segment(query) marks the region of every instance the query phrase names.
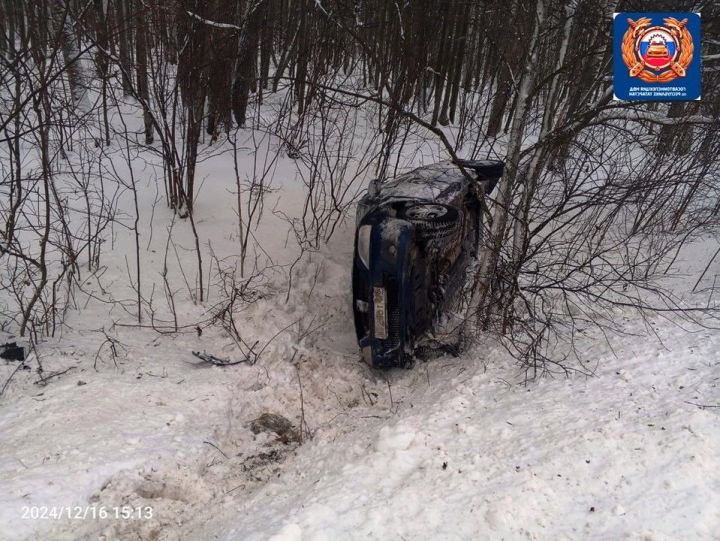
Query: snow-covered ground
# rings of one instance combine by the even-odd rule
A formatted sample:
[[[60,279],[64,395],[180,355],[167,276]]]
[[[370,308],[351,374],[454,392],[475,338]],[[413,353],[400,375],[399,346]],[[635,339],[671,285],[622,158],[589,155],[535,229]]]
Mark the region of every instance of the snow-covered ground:
[[[265,348],[256,364],[213,367],[190,355],[195,349],[237,359],[234,340],[217,324],[164,335],[134,323],[132,312],[93,301],[70,313],[61,336],[38,344],[46,375],[66,371],[40,386],[35,369],[16,373],[0,401],[0,540],[63,539],[150,540],[342,540],[619,539],[657,540],[716,539],[720,537],[720,330],[694,326],[688,331],[673,321],[656,316],[646,325],[619,311],[626,336],[578,336],[591,376],[544,378],[523,386],[523,374],[502,347],[488,340],[458,358],[442,357],[406,370],[375,372],[360,362],[355,344],[350,306],[351,219],[341,225],[328,246],[308,254],[292,268],[292,288],[286,280],[297,251],[283,216],[299,217],[303,193],[292,160],[282,157],[275,172],[275,185],[256,235],[273,261],[258,289],[259,296],[236,315],[244,339]],[[226,153],[201,165],[202,186],[195,208],[203,246],[225,261],[237,251],[233,163]],[[152,173],[144,170],[141,197],[144,285],[159,281],[171,212],[155,201]],[[118,231],[103,280],[117,298],[132,298],[124,256],[134,253],[132,232]],[[250,422],[264,413],[278,413],[292,421],[304,439],[300,445],[250,430]],[[181,324],[203,320],[222,297],[213,279],[207,302],[195,306],[186,296],[177,267],[173,263]],[[191,270],[194,260],[186,222],[178,221],[178,261]],[[685,257],[692,284],[712,253],[700,243]],[[85,519],[23,517],[44,506],[46,515],[78,508]],[[115,517],[116,510],[152,508],[152,512],[126,519]],[[0,362],[0,383],[5,382],[17,363]],[[105,333],[118,341],[114,360]],[[102,508],[111,515],[103,519],[87,518]],[[720,272],[720,263],[714,263],[706,279]],[[155,221],[153,239],[149,239],[149,216]],[[87,284],[100,297],[100,285]]]
[[[516,385],[506,357],[496,349],[476,350],[461,359],[443,359],[418,368],[416,372],[392,374],[395,404],[371,422],[361,421],[368,408],[347,414],[356,431],[337,437],[336,430],[326,430],[296,456],[280,475],[251,498],[225,498],[220,512],[201,512],[183,531],[191,539],[644,539],[716,539],[720,530],[720,442],[717,412],[699,405],[720,405],[717,382],[720,377],[717,333],[703,332],[688,336],[679,330],[657,325],[669,348],[658,347],[641,338],[629,338],[615,343],[615,356],[599,343],[595,349],[600,366],[595,378],[545,381],[526,387]]]
[[[20,386],[3,405],[0,430],[3,435],[1,520],[4,539],[272,539],[276,541],[358,539],[716,539],[720,528],[720,427],[719,422],[720,332],[708,330],[690,334],[660,318],[652,323],[662,343],[627,318],[627,329],[643,333],[614,339],[611,344],[589,343],[599,365],[594,378],[544,379],[524,387],[505,352],[489,344],[458,358],[441,358],[406,371],[374,373],[357,364],[347,322],[341,322],[299,360],[279,356],[263,366],[219,368],[192,365],[187,350],[194,339],[158,340],[149,335],[135,342],[139,356],[129,355],[119,370],[94,371],[80,369],[44,389]],[[133,506],[154,508],[151,520],[22,520],[23,505]],[[303,383],[305,417],[314,437],[296,449],[253,436],[247,423],[264,411],[280,412],[299,424],[300,401],[297,374]],[[58,353],[58,362],[83,364],[70,350]],[[339,306],[347,299],[340,286],[327,292]]]

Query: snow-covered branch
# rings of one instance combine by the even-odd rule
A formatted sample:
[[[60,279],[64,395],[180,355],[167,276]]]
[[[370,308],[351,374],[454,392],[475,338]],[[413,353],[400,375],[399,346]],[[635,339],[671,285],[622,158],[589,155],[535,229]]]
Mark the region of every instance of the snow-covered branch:
[[[320,0],[315,0],[315,4],[317,8],[321,11],[327,16],[329,17],[329,15],[328,13],[323,6]]]
[[[610,120],[625,120],[631,122],[648,122],[660,125],[666,125],[670,126],[680,124],[712,124],[717,122],[717,119],[701,115],[691,115],[678,118],[672,118],[662,113],[644,110],[621,108],[609,108],[600,112],[593,122],[595,124]]]
[[[239,31],[244,30],[239,26],[228,23],[224,23],[210,20],[202,17],[190,11],[186,11],[189,16],[203,23],[217,28],[228,29],[233,29]]]

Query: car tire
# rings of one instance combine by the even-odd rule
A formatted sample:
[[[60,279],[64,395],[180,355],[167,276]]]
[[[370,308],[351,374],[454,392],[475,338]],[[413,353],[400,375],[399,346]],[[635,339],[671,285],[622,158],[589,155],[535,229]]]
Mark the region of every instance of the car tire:
[[[452,206],[434,203],[418,203],[402,208],[398,214],[400,218],[412,223],[415,227],[417,238],[421,241],[433,240],[447,237],[457,232],[460,225],[460,216],[458,210]]]

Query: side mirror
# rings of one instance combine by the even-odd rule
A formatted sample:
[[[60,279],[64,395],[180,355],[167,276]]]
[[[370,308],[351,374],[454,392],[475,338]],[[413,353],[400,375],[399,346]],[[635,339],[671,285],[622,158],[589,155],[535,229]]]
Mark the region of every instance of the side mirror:
[[[493,190],[504,173],[505,162],[497,160],[456,160],[458,165],[471,169],[475,172],[477,182],[482,183],[485,189],[485,193],[489,195]]]

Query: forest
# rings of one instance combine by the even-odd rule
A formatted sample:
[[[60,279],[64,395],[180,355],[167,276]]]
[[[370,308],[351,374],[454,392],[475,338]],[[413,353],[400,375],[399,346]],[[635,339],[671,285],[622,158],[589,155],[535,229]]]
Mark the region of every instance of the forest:
[[[607,17],[610,10],[641,10],[643,2],[543,1],[534,2],[282,0],[222,1],[6,1],[2,3],[0,40],[2,84],[2,279],[4,329],[36,336],[53,335],[73,300],[73,289],[101,268],[103,234],[117,217],[119,192],[136,192],[132,157],[149,153],[161,160],[162,201],[180,220],[189,222],[198,264],[188,292],[195,302],[204,302],[207,256],[196,228],[197,164],[225,143],[236,146],[242,130],[258,130],[278,138],[286,154],[307,167],[302,215],[292,219],[294,233],[303,249],[317,249],[345,219],[366,177],[391,177],[410,138],[436,141],[445,158],[501,158],[508,166],[498,193],[484,205],[487,242],[477,270],[466,326],[468,337],[481,329],[507,335],[519,358],[544,363],[542,349],[573,330],[575,317],[612,327],[612,306],[634,306],[641,310],[685,310],[655,279],[671,270],[669,260],[682,244],[714,226],[720,209],[717,196],[718,124],[718,5],[711,1],[685,4],[703,15],[704,98],[698,102],[648,103],[614,101],[610,79],[612,54]],[[239,254],[243,264],[252,247],[252,225],[262,212],[266,175],[254,171],[247,187],[236,162]],[[137,212],[132,227],[139,238],[127,270],[135,292],[138,323],[151,311],[143,288]],[[111,149],[121,149],[131,178],[94,163]],[[121,120],[129,106],[143,116],[142,138]],[[97,176],[111,177],[116,191],[98,189]]]
[[[717,361],[720,251],[720,2],[711,0],[0,0],[0,387],[0,539],[206,540],[404,539],[717,539],[720,441]],[[454,347],[420,359],[412,370],[376,370],[363,363],[353,328],[352,267],[357,241],[356,207],[366,191],[418,167],[451,160],[468,179],[467,160],[500,160],[505,172],[492,193],[477,188],[482,228],[458,308],[443,320]],[[615,96],[614,67],[620,61],[613,44],[613,13],[700,13],[701,38],[683,48],[685,66],[700,62],[702,99],[690,101],[622,101]],[[71,504],[80,506],[93,520],[61,520]],[[43,506],[61,516],[40,521]]]

